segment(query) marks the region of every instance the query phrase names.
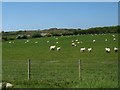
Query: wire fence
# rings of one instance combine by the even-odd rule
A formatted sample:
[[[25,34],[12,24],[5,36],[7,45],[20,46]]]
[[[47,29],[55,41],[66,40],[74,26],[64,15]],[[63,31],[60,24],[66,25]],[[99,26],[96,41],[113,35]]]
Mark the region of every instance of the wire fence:
[[[100,64],[100,62],[88,62],[81,60],[66,61],[59,61],[55,60],[47,61],[36,61],[28,59],[29,60],[20,60],[22,61],[14,60],[10,60],[6,62],[3,61],[3,80],[36,80],[50,80],[48,79],[57,80],[67,80],[65,79],[74,80],[90,80],[97,79],[95,80],[101,79],[105,80],[104,79],[108,80],[112,79],[117,80],[118,75],[117,70],[117,66],[113,65],[113,68],[111,69],[105,64]]]

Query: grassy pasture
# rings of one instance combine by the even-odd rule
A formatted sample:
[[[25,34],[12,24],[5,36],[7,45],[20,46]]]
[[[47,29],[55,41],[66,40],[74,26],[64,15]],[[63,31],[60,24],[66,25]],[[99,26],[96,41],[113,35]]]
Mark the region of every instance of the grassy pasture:
[[[9,44],[8,41],[2,43],[2,56],[3,76],[3,81],[7,81],[12,83],[14,84],[16,88],[45,88],[43,87],[50,88],[109,88],[113,88],[117,87],[118,83],[118,53],[113,52],[113,47],[118,47],[118,38],[116,34],[116,41],[113,41],[113,39],[112,34],[107,34],[105,35],[95,35],[93,36],[89,35],[71,36],[67,37],[69,36],[58,37],[58,39],[54,39],[56,38],[54,37],[32,39],[31,38],[29,43],[25,43],[26,40],[15,40],[14,43]],[[31,79],[29,82],[27,79],[27,61],[29,57],[31,60]],[[78,79],[78,60],[81,59],[82,61],[82,81]],[[56,43],[57,46],[61,46],[61,51],[50,51],[49,48],[51,45],[55,45]],[[91,53],[86,51],[84,53],[80,53],[80,47],[86,47],[84,48],[92,47],[93,51]],[[77,47],[72,47],[71,45],[71,41],[78,39],[79,41],[83,41],[83,43],[77,44]],[[110,53],[106,53],[104,48],[106,47],[110,47],[111,48],[111,52]],[[96,43],[91,42],[94,38],[96,41]],[[105,40],[107,37],[108,41],[106,43]],[[56,42],[56,41],[60,42],[57,45]],[[47,43],[48,39],[51,42]],[[39,43],[35,44],[36,40]]]

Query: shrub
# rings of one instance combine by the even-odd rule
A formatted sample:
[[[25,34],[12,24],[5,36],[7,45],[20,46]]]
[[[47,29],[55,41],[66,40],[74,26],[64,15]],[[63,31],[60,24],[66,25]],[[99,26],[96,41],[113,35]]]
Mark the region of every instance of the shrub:
[[[40,34],[33,34],[32,38],[39,38],[43,36]]]

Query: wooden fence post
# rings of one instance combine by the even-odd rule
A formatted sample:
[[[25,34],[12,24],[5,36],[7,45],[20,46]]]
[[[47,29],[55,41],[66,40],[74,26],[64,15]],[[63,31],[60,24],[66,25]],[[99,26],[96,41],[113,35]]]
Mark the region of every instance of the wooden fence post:
[[[30,59],[28,59],[28,80],[30,80]]]
[[[79,60],[79,70],[78,68],[79,72],[79,80],[82,80],[82,76],[81,67],[81,60]]]

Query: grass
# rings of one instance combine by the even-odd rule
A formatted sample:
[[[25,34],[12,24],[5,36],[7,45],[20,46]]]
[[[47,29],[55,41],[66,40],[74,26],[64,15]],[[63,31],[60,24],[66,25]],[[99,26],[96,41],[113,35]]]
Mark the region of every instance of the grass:
[[[113,41],[113,38],[111,34],[106,34],[108,35],[95,35],[93,36],[89,35],[71,36],[67,37],[69,36],[58,37],[58,40],[53,37],[32,39],[31,38],[29,43],[23,43],[27,40],[15,40],[14,43],[9,44],[8,41],[2,43],[2,56],[3,62],[2,60],[3,72],[3,81],[5,81],[12,82],[15,86],[17,88],[69,88],[114,88],[118,87],[118,73],[117,75],[118,69],[118,53],[113,52],[113,47],[118,47],[118,39],[116,34],[116,37],[117,41]],[[27,81],[27,61],[30,57],[31,61],[31,80]],[[83,81],[79,80],[78,67],[78,60],[81,59],[82,61],[82,80]],[[60,46],[61,46],[61,51],[50,51],[49,49],[50,45],[54,45],[57,40],[59,43],[55,45]],[[90,53],[86,51],[87,52],[81,53],[79,52],[80,47],[87,47],[85,48],[92,47],[94,50]],[[76,48],[71,46],[71,41],[77,39],[84,42],[82,44],[78,44]],[[104,49],[105,47],[109,47],[111,48],[111,52],[110,53],[106,53]],[[91,42],[94,39],[96,39],[96,43]],[[33,43],[38,40],[38,44]],[[106,43],[105,40],[107,37],[108,41]],[[45,42],[49,39],[50,43]]]

